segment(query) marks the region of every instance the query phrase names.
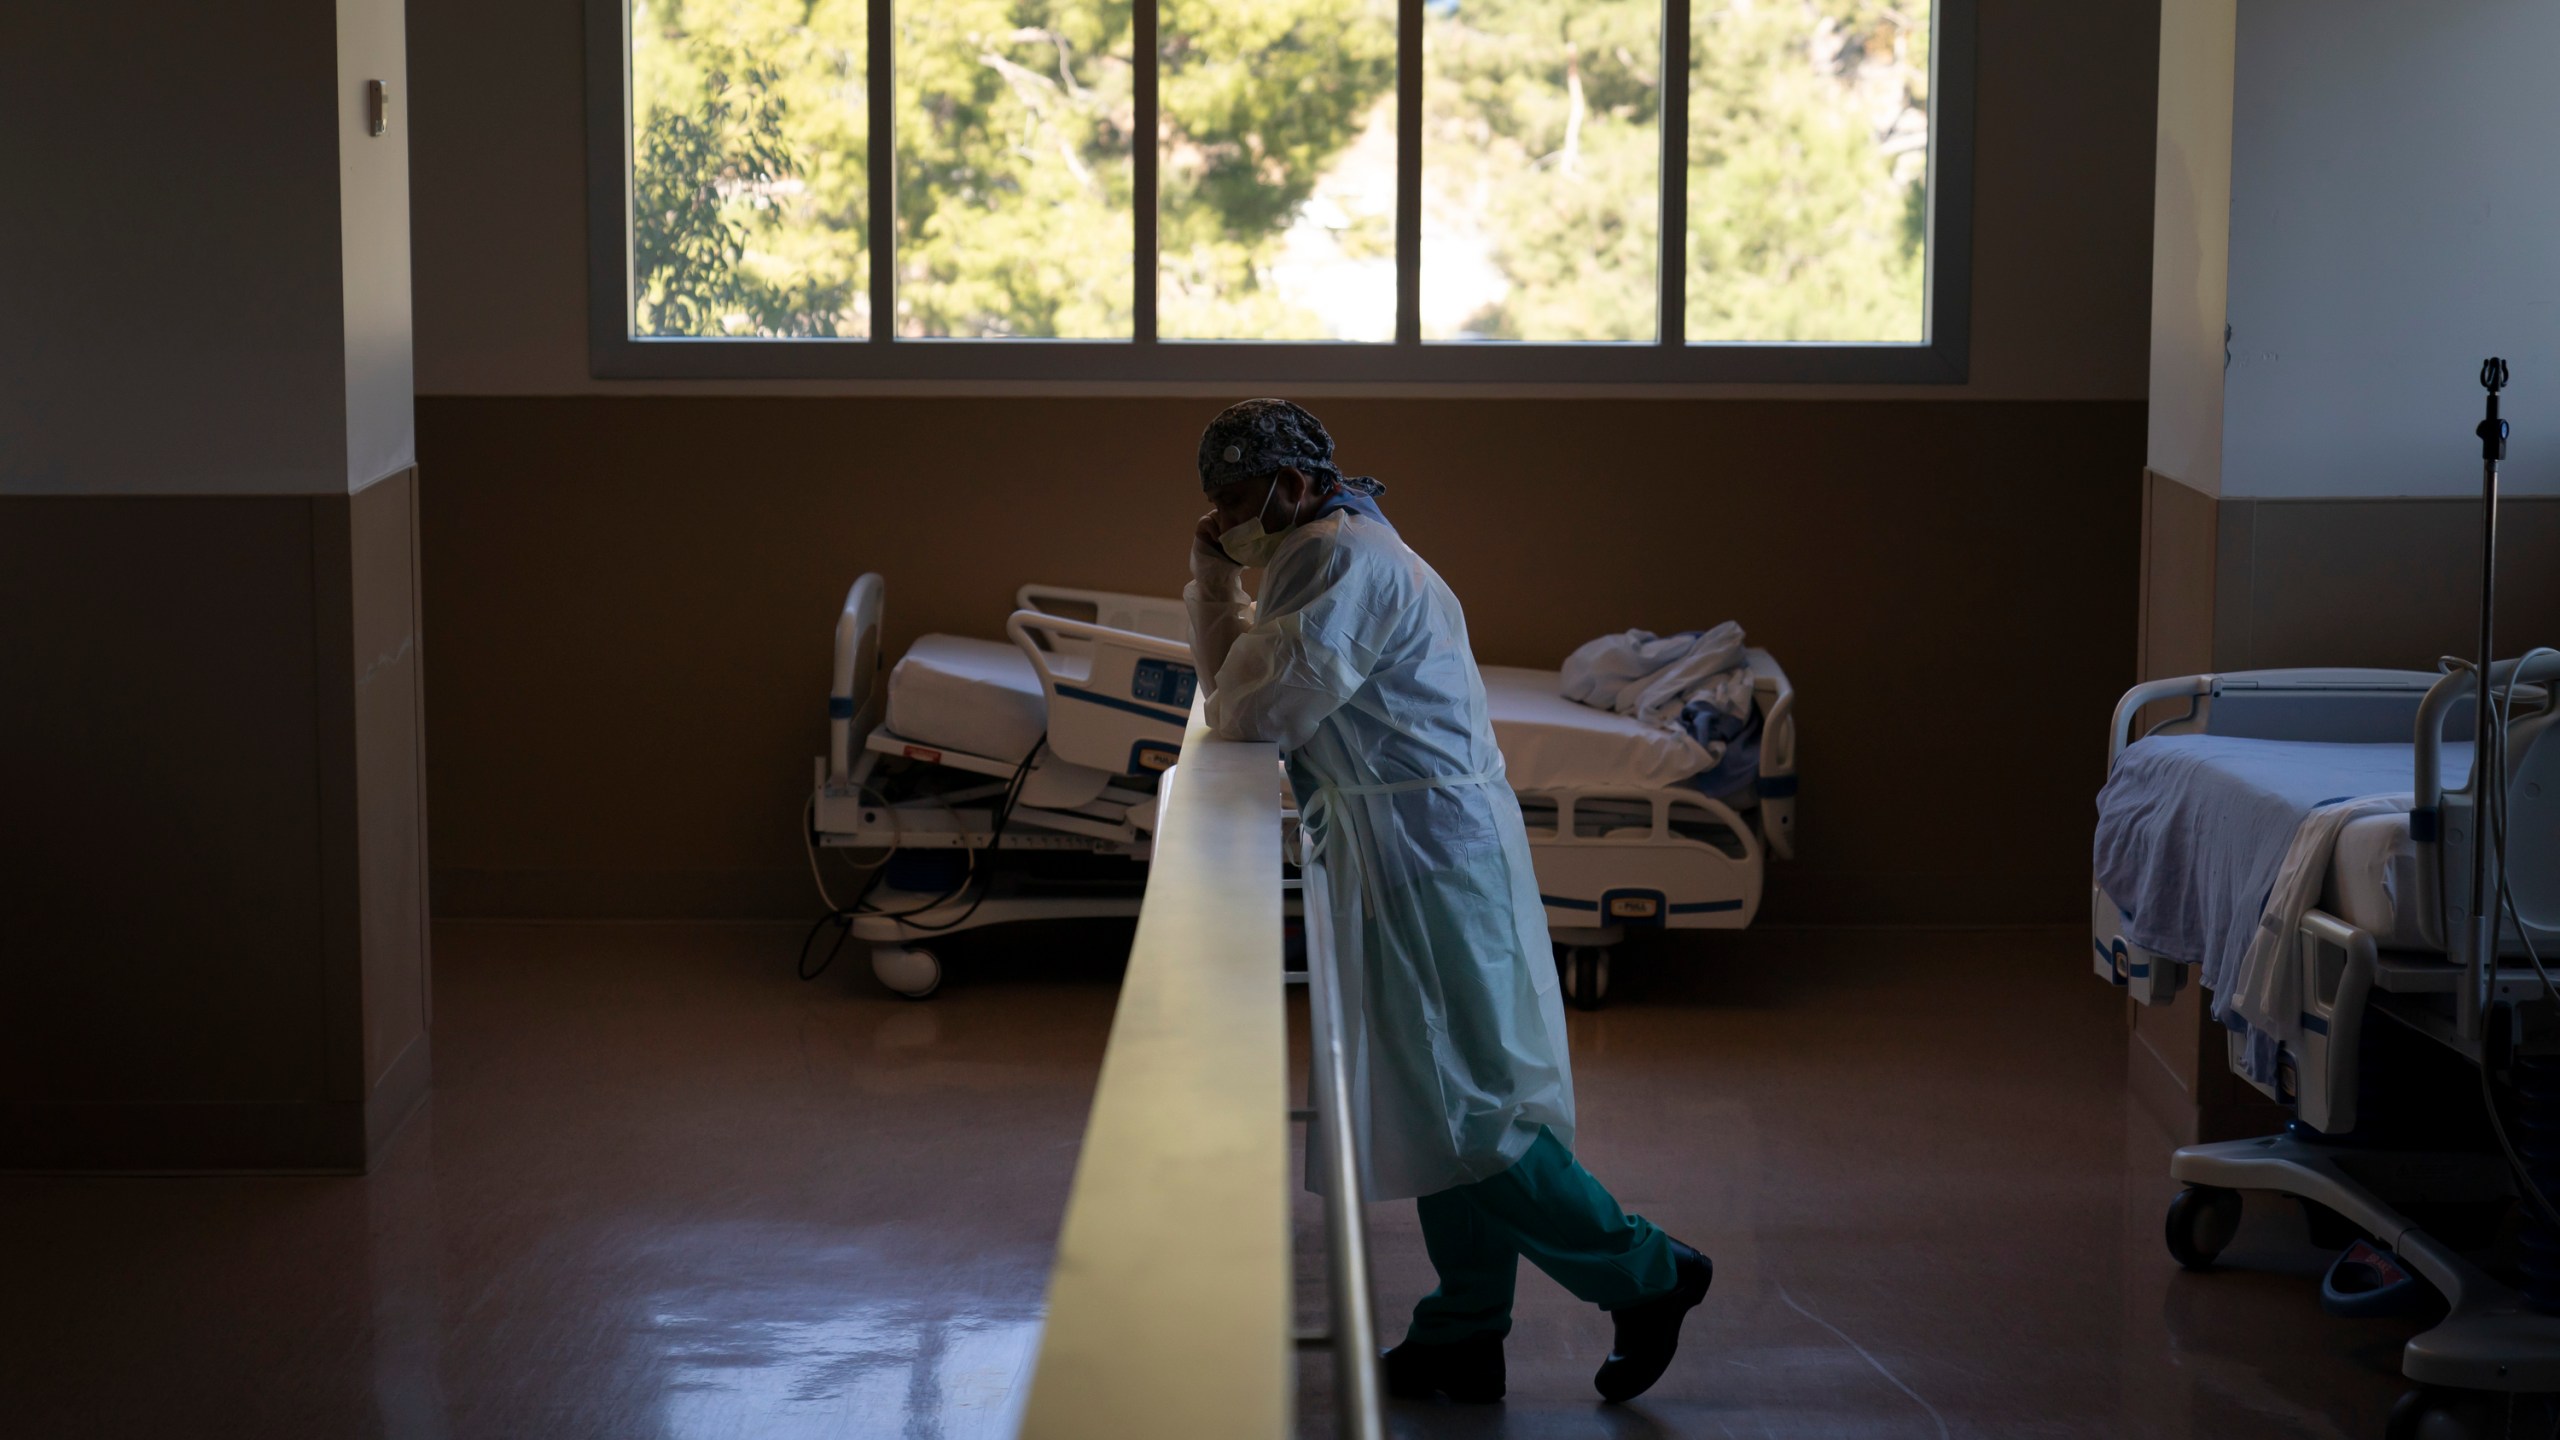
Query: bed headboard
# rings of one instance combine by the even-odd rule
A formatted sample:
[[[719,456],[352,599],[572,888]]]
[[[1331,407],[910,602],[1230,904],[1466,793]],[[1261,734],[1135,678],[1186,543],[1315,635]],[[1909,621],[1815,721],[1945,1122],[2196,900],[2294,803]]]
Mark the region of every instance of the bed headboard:
[[[835,630],[833,679],[829,699],[830,734],[828,780],[839,782],[849,778],[851,760],[883,717],[886,693],[880,675],[880,632],[885,604],[885,581],[877,573],[866,573],[857,579],[847,593]]]

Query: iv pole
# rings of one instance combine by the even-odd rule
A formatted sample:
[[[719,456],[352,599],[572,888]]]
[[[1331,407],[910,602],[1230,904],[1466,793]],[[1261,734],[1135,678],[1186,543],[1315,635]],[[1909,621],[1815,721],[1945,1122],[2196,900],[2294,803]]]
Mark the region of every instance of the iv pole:
[[[2478,657],[2475,672],[2475,745],[2471,767],[2472,782],[2470,923],[2472,933],[2471,982],[2465,989],[2459,1027],[2467,1036],[2480,1036],[2479,1020],[2494,990],[2501,915],[2490,869],[2495,834],[2494,809],[2504,798],[2491,791],[2504,766],[2492,758],[2496,738],[2491,693],[2494,632],[2499,465],[2506,453],[2510,425],[2499,416],[2499,392],[2509,382],[2509,367],[2502,358],[2490,357],[2482,365],[2480,381],[2487,392],[2486,415],[2474,432],[2482,442],[2483,486],[2482,590]]]

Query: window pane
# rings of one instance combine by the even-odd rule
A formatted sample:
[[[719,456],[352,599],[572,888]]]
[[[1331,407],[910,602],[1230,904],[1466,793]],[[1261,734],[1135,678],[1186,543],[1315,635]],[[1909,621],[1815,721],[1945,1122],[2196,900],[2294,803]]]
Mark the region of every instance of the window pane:
[[[631,9],[633,334],[656,336],[863,336],[868,335],[866,17],[864,0],[636,0]]]
[[[900,336],[1127,338],[1132,332],[1134,245],[1131,146],[1134,117],[1131,8],[1126,0],[911,0],[897,6],[897,332]]]
[[[1930,5],[1920,0],[1694,0],[1691,74],[1685,328],[1691,342],[1778,341],[1921,342],[1924,330]]]
[[[1647,340],[1658,334],[1660,10],[1658,0],[1426,0],[1421,325],[1424,339]]]
[[[1395,324],[1395,12],[1393,0],[1161,0],[1158,334],[1166,338],[1392,341]]]

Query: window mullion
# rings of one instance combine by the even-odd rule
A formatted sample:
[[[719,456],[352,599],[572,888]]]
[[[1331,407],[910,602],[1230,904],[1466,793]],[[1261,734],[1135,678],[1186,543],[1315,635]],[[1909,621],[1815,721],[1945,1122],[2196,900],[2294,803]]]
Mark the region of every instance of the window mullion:
[[[1397,274],[1395,344],[1402,346],[1419,344],[1423,127],[1423,50],[1424,0],[1398,0],[1396,239]]]
[[[1691,0],[1664,0],[1662,62],[1658,107],[1660,128],[1658,323],[1659,344],[1674,351],[1685,345],[1685,312],[1688,115],[1691,26]]]
[[[1133,6],[1134,132],[1132,136],[1134,265],[1133,336],[1138,343],[1153,343],[1158,337],[1158,165],[1160,149],[1159,80],[1161,49],[1158,39],[1159,9],[1154,0],[1136,0]]]
[[[896,198],[894,129],[895,97],[893,0],[869,0],[867,19],[868,176],[871,320],[869,340],[885,343],[895,339]]]

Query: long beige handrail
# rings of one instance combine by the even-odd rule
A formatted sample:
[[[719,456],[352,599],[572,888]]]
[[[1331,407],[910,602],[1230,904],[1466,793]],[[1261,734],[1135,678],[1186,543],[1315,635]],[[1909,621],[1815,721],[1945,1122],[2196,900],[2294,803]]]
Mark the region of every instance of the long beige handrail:
[[[1146,1440],[1162,1437],[1280,1440],[1294,1429],[1287,1043],[1282,968],[1281,823],[1274,747],[1213,739],[1195,711],[1178,766],[1166,779],[1147,891],[1076,1171],[1050,1288],[1046,1326],[1020,1434],[1038,1440]]]

